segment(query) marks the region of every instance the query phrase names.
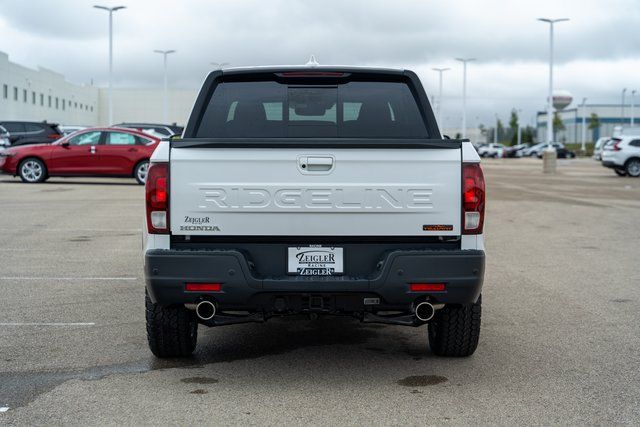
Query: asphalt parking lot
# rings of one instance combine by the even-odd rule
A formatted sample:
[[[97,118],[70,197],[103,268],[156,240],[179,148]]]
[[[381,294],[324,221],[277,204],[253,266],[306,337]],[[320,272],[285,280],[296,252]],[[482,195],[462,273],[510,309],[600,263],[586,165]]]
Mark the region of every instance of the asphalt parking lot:
[[[429,354],[425,328],[366,325],[348,319],[282,320],[201,330],[195,357],[185,361],[160,361],[153,358],[146,346],[140,231],[143,208],[143,189],[131,179],[53,179],[42,185],[25,185],[8,176],[0,176],[0,409],[0,424],[329,424],[586,424],[639,423],[640,413],[640,179],[620,178],[590,159],[559,161],[559,174],[545,177],[537,159],[501,159],[484,161],[488,185],[488,211],[485,231],[488,255],[483,302],[483,328],[477,353],[469,359],[441,359]]]

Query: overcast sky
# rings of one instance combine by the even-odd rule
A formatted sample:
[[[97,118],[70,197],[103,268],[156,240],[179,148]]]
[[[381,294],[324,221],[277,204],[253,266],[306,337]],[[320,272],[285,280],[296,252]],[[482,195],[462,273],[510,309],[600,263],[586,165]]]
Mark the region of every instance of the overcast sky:
[[[430,96],[437,91],[437,74],[431,67],[450,67],[444,78],[444,126],[457,126],[461,116],[462,68],[453,57],[476,57],[468,69],[468,125],[492,124],[496,112],[505,121],[512,107],[523,109],[523,121],[532,122],[535,111],[544,109],[548,77],[548,25],[535,20],[539,17],[570,17],[571,21],[556,26],[556,88],[569,90],[574,96],[574,106],[584,97],[595,103],[619,103],[621,88],[640,88],[640,0],[457,0],[423,1],[245,0],[195,0],[173,1],[147,0],[55,0],[0,0],[0,50],[8,53],[11,61],[32,67],[41,66],[63,73],[70,82],[106,84],[108,72],[108,13],[91,7],[95,4],[128,6],[114,15],[114,80],[118,87],[160,87],[162,80],[162,60],[153,49],[177,49],[169,58],[169,80],[172,88],[198,88],[213,62],[230,62],[233,66],[305,63],[311,53],[323,64],[374,65],[408,68],[418,72]]]

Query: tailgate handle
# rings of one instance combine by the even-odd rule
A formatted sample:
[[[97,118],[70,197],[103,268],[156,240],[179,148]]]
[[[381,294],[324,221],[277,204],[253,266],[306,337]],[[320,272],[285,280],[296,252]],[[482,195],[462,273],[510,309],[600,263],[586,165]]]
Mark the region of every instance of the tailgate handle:
[[[328,171],[333,167],[334,161],[332,157],[314,157],[310,156],[305,158],[301,158],[301,167],[309,171]]]

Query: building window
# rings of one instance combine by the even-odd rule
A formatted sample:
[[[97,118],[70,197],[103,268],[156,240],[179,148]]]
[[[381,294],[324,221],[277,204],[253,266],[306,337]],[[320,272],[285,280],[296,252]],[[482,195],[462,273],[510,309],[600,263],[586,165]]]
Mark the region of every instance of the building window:
[[[51,108],[52,106],[52,97],[50,94],[48,97],[48,107]]]
[[[3,84],[3,98],[6,99],[8,98],[8,86],[7,84]]]
[[[16,87],[15,86],[13,92],[13,97],[14,101],[17,101],[18,99],[18,88]]]
[[[59,109],[59,98],[57,97],[55,97],[55,108],[58,109]]]
[[[32,91],[32,104],[35,105],[36,103],[36,95],[35,91]]]
[[[27,100],[27,89],[23,89],[23,102],[25,102],[26,104]]]
[[[76,108],[77,110],[78,104],[77,102],[76,102],[74,102],[74,108]]]
[[[41,92],[40,97],[40,106],[44,106],[44,96]]]
[[[91,106],[90,109],[91,112],[93,112],[93,106]]]
[[[66,100],[62,99],[61,102],[62,100],[62,110],[66,110],[65,109]]]
[[[83,107],[83,105],[81,102],[80,104],[80,108],[82,111]]]

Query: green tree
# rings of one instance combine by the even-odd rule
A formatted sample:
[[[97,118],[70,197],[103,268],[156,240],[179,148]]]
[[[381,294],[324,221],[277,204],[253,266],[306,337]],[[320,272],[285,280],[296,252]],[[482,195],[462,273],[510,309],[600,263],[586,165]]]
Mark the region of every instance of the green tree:
[[[522,142],[525,143],[533,143],[534,140],[535,130],[532,126],[527,126],[522,129]]]
[[[596,129],[600,127],[600,121],[599,116],[595,113],[591,113],[591,114],[588,120],[589,124],[588,125],[588,130],[592,130]]]
[[[556,141],[557,140],[556,135],[558,131],[561,131],[566,129],[565,125],[560,117],[558,112],[555,112],[553,117],[553,121],[554,141]]]
[[[504,137],[504,127],[501,120],[499,118],[497,121],[497,130],[496,128],[497,134],[497,141],[500,142],[501,142],[503,137]]]
[[[516,109],[512,109],[509,121],[509,126],[511,138],[510,144],[514,146],[517,142],[517,134],[519,119]]]

